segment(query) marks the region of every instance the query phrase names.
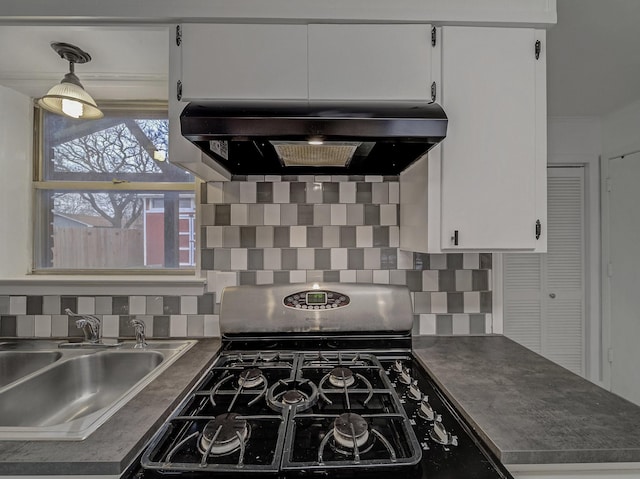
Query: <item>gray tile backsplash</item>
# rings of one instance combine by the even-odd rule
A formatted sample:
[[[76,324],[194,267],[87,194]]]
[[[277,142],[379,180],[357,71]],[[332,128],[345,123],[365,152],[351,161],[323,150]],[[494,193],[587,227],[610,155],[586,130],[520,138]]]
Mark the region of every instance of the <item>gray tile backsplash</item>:
[[[207,279],[208,292],[201,296],[74,296],[0,295],[0,337],[48,337],[81,336],[81,332],[64,312],[66,308],[102,317],[104,337],[134,337],[129,321],[133,315],[146,323],[148,335],[155,338],[182,336],[197,337],[219,335],[219,294],[223,286],[233,284],[286,284],[318,281],[347,283],[354,282],[407,285],[414,303],[414,334],[483,334],[491,332],[492,295],[491,288],[492,255],[488,253],[427,254],[406,252],[399,249],[399,185],[396,177],[288,176],[280,178],[252,176],[223,183],[212,182],[202,186],[200,211],[200,262],[202,273]]]
[[[205,207],[227,207],[230,212],[246,198],[255,198],[258,204],[264,203],[264,211],[256,210],[245,223],[244,216],[221,216],[201,216],[202,235],[208,239],[201,251],[201,264],[211,292],[220,293],[219,284],[228,284],[229,278],[236,284],[282,284],[317,281],[366,282],[407,285],[414,301],[415,324],[414,334],[479,334],[491,332],[491,253],[426,254],[399,251],[399,185],[396,177],[289,176],[276,181],[272,177],[252,176],[249,182],[243,177],[227,183],[208,182]],[[237,240],[232,228],[240,228],[241,238]]]

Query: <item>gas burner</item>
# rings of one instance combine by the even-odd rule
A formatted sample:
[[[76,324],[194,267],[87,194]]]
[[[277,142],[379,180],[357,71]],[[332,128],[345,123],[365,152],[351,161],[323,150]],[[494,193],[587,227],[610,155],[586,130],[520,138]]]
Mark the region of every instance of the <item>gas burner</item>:
[[[203,455],[220,456],[232,453],[243,447],[250,434],[250,427],[246,420],[242,419],[238,419],[239,414],[233,413],[226,413],[217,416],[205,425],[198,443],[198,449]]]
[[[267,401],[270,406],[277,410],[281,410],[287,407],[295,406],[298,411],[303,411],[308,409],[314,405],[317,401],[318,395],[318,390],[314,383],[306,379],[300,380],[281,380],[274,384],[269,390],[267,396]]]
[[[366,444],[369,438],[369,429],[367,421],[360,415],[353,413],[344,413],[335,419],[333,433],[337,445],[347,448],[352,449],[356,447],[360,448]]]
[[[344,367],[335,367],[331,372],[329,376],[329,381],[333,386],[338,387],[349,387],[355,383],[355,378],[352,371],[348,368]]]
[[[238,384],[242,387],[248,389],[255,388],[260,386],[265,383],[265,379],[260,370],[256,368],[252,368],[250,369],[246,369],[239,374]]]
[[[294,389],[285,392],[282,396],[282,401],[286,404],[293,405],[298,404],[308,399],[307,395],[298,390]]]

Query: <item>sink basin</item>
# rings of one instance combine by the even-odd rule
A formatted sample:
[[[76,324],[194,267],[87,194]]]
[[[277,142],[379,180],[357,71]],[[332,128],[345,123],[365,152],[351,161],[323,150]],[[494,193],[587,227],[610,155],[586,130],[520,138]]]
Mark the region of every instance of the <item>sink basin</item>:
[[[0,382],[5,378],[3,358],[8,366],[21,364],[22,357],[26,363],[35,364],[37,357],[41,361],[38,365],[14,378],[8,367],[5,382],[0,384],[0,440],[28,439],[33,440],[80,440],[87,437],[195,343],[195,341],[166,341],[158,344],[156,349],[151,341],[147,349],[134,349],[132,344],[126,344],[117,349],[102,350],[80,349],[53,351],[24,351],[25,345],[18,351],[0,351]],[[43,348],[41,344],[34,349]]]
[[[134,385],[157,367],[163,360],[163,355],[157,352],[121,351],[123,352],[105,352],[73,358],[43,372],[0,394],[0,426],[26,426],[31,427],[56,426],[90,414],[110,405]]]
[[[60,352],[36,351],[0,351],[0,388],[34,372],[60,359],[62,355]]]

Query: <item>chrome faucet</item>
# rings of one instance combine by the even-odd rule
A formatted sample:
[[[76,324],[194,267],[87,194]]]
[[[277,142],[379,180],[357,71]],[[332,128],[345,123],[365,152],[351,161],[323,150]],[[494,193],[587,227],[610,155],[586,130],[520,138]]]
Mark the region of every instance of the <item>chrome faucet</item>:
[[[68,308],[64,310],[68,316],[78,318],[76,321],[76,326],[80,329],[82,329],[85,337],[85,341],[89,343],[96,344],[101,343],[100,334],[101,321],[98,317],[91,315],[76,314]]]
[[[145,324],[142,320],[136,319],[131,319],[130,324],[134,329],[136,339],[136,343],[133,348],[146,348],[147,346],[146,338],[145,333]]]

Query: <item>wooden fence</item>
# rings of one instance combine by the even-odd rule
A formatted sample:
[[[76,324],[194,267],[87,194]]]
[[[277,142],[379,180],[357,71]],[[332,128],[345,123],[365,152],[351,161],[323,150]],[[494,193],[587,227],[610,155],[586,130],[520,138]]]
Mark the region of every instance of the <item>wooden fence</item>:
[[[139,230],[108,228],[84,228],[54,227],[53,268],[87,269],[96,268],[106,269],[115,268],[129,268],[142,267],[144,263],[144,243],[143,232]]]

